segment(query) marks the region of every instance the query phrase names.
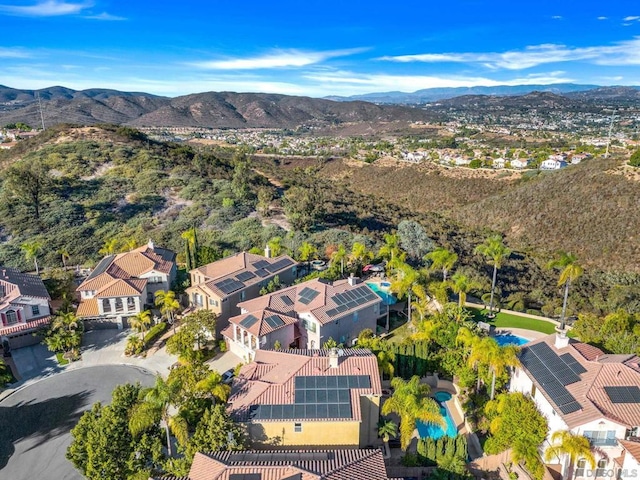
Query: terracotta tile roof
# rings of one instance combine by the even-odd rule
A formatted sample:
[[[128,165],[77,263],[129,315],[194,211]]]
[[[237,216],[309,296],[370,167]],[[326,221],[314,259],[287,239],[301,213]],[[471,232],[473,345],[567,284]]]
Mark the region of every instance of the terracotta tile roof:
[[[632,438],[628,440],[619,440],[619,444],[621,444],[628,453],[634,458],[637,463],[640,463],[640,438]]]
[[[5,287],[5,295],[13,292],[16,298],[20,296],[28,296],[49,299],[50,297],[43,282],[39,276],[25,273],[18,270],[6,267],[0,267],[0,284]]]
[[[221,451],[196,454],[189,475],[189,480],[230,480],[232,474],[260,474],[261,480],[388,480],[382,453],[379,449],[346,449],[344,450],[303,450],[243,451],[239,452]]]
[[[90,291],[98,291],[115,280],[116,278],[105,272],[98,275],[92,278],[89,278],[80,285],[77,290]]]
[[[234,280],[242,282],[245,287],[265,281],[271,280],[274,276],[286,271],[298,263],[287,255],[282,255],[272,258],[268,258],[246,252],[241,252],[231,256],[203,266],[191,271],[200,273],[203,277],[204,281],[189,288],[199,287],[205,288],[220,298],[225,298],[229,295],[237,292],[237,290],[229,294],[224,292],[216,285],[225,280]],[[272,271],[265,269],[265,265],[274,265],[282,261],[282,267]],[[251,278],[237,277],[246,273],[250,274]]]
[[[99,314],[97,299],[98,298],[87,299],[82,301],[78,307],[76,314],[79,317],[91,317],[98,316]]]
[[[287,326],[297,323],[297,318],[268,310],[263,310],[256,312],[248,313],[236,316],[229,319],[230,323],[238,325],[245,330],[258,337],[263,336],[286,327]],[[254,316],[257,320],[248,328],[242,327],[242,323],[248,316]],[[282,321],[282,325],[273,326],[274,322],[268,322],[265,320],[271,317],[276,317]],[[229,329],[224,330],[229,333],[228,338],[233,339],[233,328]]]
[[[381,395],[382,391],[376,357],[369,350],[359,349],[345,349],[336,368],[329,367],[329,350],[256,350],[254,361],[243,367],[234,382],[229,404],[231,413],[240,421],[248,421],[250,406],[257,405],[294,404],[295,376],[325,376],[366,375],[370,377],[371,388],[351,389],[352,400],[351,405],[352,414],[350,418],[334,419],[338,421],[361,421],[360,401],[356,401],[360,395]],[[321,419],[327,421],[332,419]]]
[[[348,280],[342,280],[331,283],[322,279],[314,279],[244,302],[237,305],[248,312],[258,312],[265,309],[285,315],[295,317],[301,313],[311,313],[320,323],[325,324],[348,315],[356,311],[366,308],[382,301],[365,283],[350,285]],[[371,294],[371,299],[359,305],[337,311],[336,295],[356,290],[357,289],[364,289]],[[300,293],[306,288],[318,293],[309,304],[301,302]]]
[[[555,347],[556,334],[552,334],[530,343],[523,347],[523,351],[535,344],[544,342],[558,355],[569,354],[584,368],[585,372],[579,375],[581,380],[566,386],[567,391],[573,396],[580,405],[580,410],[565,414],[556,406],[555,410],[570,428],[574,428],[589,422],[605,417],[628,428],[633,426],[640,425],[640,403],[613,403],[604,388],[614,386],[640,386],[640,373],[637,368],[640,359],[634,355],[606,355],[598,348],[571,339],[566,347],[559,349]],[[556,405],[552,397],[544,388],[526,369],[522,367],[538,389],[552,405]]]
[[[8,327],[0,328],[0,332],[3,336],[5,335],[9,335],[21,332],[25,332],[31,330],[35,330],[41,328],[50,324],[52,317],[50,316],[40,318]]]
[[[125,296],[136,296],[141,294],[147,283],[147,279],[138,279],[134,278],[125,280],[119,279],[114,280],[99,291],[96,295],[97,298],[103,298]]]

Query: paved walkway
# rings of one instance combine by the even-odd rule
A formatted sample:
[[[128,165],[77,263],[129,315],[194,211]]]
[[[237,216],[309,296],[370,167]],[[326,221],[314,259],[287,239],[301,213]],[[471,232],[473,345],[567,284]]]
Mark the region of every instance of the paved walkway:
[[[495,333],[498,334],[511,334],[520,337],[524,338],[531,341],[547,336],[548,334],[536,331],[526,329],[506,327],[499,327],[501,328],[496,328]]]

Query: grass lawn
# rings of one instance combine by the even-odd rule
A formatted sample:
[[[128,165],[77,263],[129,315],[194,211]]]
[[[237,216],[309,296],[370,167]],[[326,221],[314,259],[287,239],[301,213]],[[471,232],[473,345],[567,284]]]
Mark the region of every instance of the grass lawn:
[[[488,311],[475,308],[469,308],[475,321],[482,321],[493,325],[497,328],[518,328],[536,331],[548,334],[555,333],[555,325],[553,323],[521,316],[499,312],[494,319],[487,319],[486,315]]]
[[[56,358],[58,362],[59,365],[66,365],[70,362],[62,356],[65,354],[58,352],[60,353],[56,353]]]

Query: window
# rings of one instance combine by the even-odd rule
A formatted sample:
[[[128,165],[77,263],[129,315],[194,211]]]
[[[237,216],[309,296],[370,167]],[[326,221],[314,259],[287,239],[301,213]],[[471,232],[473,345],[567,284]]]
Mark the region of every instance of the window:
[[[201,294],[195,293],[194,296],[194,305],[202,307],[203,305],[203,299]]]
[[[111,311],[111,304],[109,299],[104,299],[102,300],[103,312],[106,313],[110,313]]]
[[[134,297],[127,297],[127,309],[128,311],[132,311],[135,310],[135,301]]]
[[[605,475],[607,463],[607,460],[602,459],[597,462],[597,467],[595,475],[596,477]]]
[[[266,345],[267,341],[267,337],[266,336],[262,336],[260,340],[260,344],[262,345]]]
[[[583,435],[590,440],[591,445],[596,446],[613,446],[617,445],[617,441],[615,437],[615,430],[610,430],[606,431],[584,431]]]
[[[316,331],[316,326],[315,322],[311,320],[303,319],[302,322],[305,329],[310,332],[315,333]]]
[[[358,321],[358,311],[354,311],[353,314],[353,321],[356,322]]]
[[[209,298],[209,305],[218,307],[218,301],[212,298]]]
[[[122,298],[116,298],[115,301],[115,311],[118,312],[122,312],[123,310],[123,302]]]
[[[532,385],[531,393],[531,397],[534,398],[535,398],[536,392],[537,390],[535,385]]]
[[[32,315],[34,315],[35,316],[40,314],[40,309],[38,305],[31,305]]]
[[[18,319],[15,311],[14,310],[10,310],[6,312],[7,324],[7,325],[11,325],[17,323],[18,321]]]
[[[246,293],[244,290],[239,293],[239,297],[240,301],[244,301],[246,297]]]
[[[584,477],[585,475],[586,460],[584,459],[579,459],[577,463],[577,467],[575,472],[575,476],[578,477]]]
[[[294,423],[294,433],[301,433],[302,431],[302,423]]]

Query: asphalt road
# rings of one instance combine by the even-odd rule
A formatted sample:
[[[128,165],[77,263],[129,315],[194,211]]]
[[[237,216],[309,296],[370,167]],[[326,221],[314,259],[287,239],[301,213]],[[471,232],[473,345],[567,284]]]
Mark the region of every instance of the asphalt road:
[[[82,476],[65,457],[66,450],[71,441],[70,431],[75,425],[83,412],[89,409],[94,402],[110,403],[111,393],[116,385],[139,382],[149,387],[154,381],[154,376],[139,368],[128,366],[97,366],[68,371],[54,375],[22,389],[0,402],[0,479],[15,480],[52,479],[61,480],[83,480]]]

